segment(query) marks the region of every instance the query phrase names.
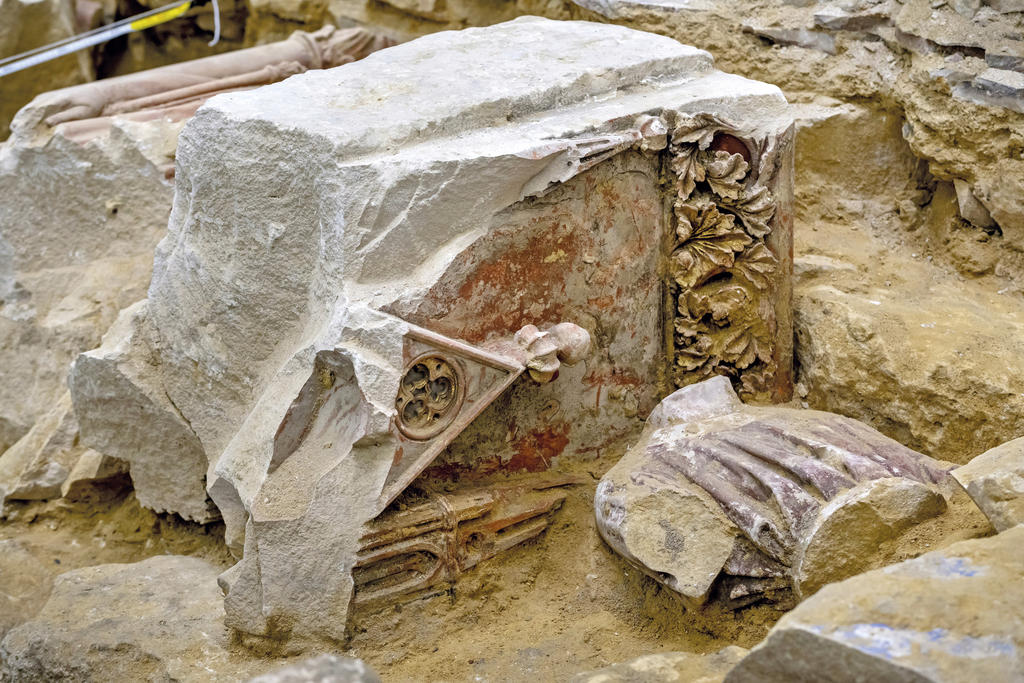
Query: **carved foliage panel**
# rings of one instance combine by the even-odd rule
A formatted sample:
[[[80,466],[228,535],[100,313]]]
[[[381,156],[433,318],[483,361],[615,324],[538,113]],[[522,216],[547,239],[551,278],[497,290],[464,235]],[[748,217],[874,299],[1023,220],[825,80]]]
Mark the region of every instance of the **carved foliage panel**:
[[[669,293],[673,310],[672,333],[672,381],[676,388],[695,383],[717,374],[730,376],[742,398],[769,401],[779,365],[773,354],[778,329],[773,299],[780,263],[766,243],[777,206],[770,185],[776,162],[775,139],[747,140],[729,124],[711,115],[680,116],[671,135],[667,160],[667,175],[672,187],[674,233],[669,268]]]

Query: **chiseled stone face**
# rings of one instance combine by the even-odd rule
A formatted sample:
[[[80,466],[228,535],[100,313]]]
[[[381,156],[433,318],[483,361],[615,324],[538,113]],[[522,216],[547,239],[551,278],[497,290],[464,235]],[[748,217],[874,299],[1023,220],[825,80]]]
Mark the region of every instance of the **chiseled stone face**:
[[[637,435],[643,419],[670,386],[725,372],[747,398],[786,399],[790,381],[791,120],[777,88],[715,71],[708,54],[666,38],[613,26],[526,18],[492,27],[431,35],[336,69],[306,73],[254,91],[216,96],[199,110],[179,137],[176,193],[169,234],[158,249],[144,322],[146,350],[108,340],[104,346],[129,349],[111,360],[130,370],[134,352],[151,354],[146,372],[120,372],[148,407],[168,404],[196,437],[207,459],[206,484],[227,524],[229,544],[244,557],[222,577],[230,625],[260,635],[342,638],[355,586],[351,568],[366,576],[367,527],[420,472],[468,481],[487,474],[548,471]],[[85,406],[91,375],[104,376],[103,353],[90,353],[75,365],[73,387]],[[440,565],[478,559],[497,549],[467,538]],[[556,495],[525,493],[538,530],[561,499]],[[502,516],[506,501],[502,492],[484,515]],[[136,459],[156,462],[168,453],[138,450]]]
[[[714,598],[736,607],[765,600],[785,604],[826,584],[875,566],[884,559],[880,546],[917,523],[945,512],[947,506],[942,487],[949,478],[941,463],[909,449],[857,421],[830,413],[779,407],[758,407],[741,404],[727,379],[720,377],[681,389],[664,400],[652,414],[642,439],[600,481],[594,501],[599,531],[613,549],[695,605]]]

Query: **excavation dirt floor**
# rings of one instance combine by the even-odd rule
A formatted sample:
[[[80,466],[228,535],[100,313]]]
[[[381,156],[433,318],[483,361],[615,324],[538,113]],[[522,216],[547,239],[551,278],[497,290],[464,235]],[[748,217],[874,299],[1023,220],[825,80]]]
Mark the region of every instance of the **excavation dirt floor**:
[[[610,552],[596,531],[592,509],[593,487],[614,456],[577,473],[593,481],[573,488],[546,534],[487,561],[462,576],[454,586],[444,586],[433,596],[374,612],[355,613],[353,637],[345,654],[362,657],[388,681],[555,681],[648,653],[674,651],[713,652],[729,644],[752,647],[782,614],[770,606],[756,606],[734,613],[709,608],[688,612],[672,594]],[[172,515],[158,515],[140,507],[131,491],[124,488],[87,503],[25,503],[12,505],[0,529],[0,570],[6,578],[0,600],[0,629],[30,619],[44,602],[56,575],[76,568],[98,564],[135,562],[159,554],[196,555],[226,569],[233,562],[222,541],[223,526],[189,524]],[[954,497],[948,514],[917,527],[900,541],[896,559],[908,558],[960,540],[992,533],[988,522],[964,493]],[[244,660],[265,659],[268,671],[298,653],[277,652],[272,657],[236,642],[232,655]]]

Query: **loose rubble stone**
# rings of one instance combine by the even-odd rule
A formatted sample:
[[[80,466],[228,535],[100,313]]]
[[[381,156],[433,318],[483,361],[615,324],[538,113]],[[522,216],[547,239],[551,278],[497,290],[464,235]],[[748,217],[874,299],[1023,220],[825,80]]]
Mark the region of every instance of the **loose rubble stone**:
[[[936,282],[926,263],[904,258],[902,271],[893,274],[893,287],[865,286],[857,260],[851,270],[838,271],[811,264],[796,286],[795,319],[800,376],[810,405],[860,419],[915,448],[950,461],[965,462],[981,451],[1012,438],[1024,430],[1024,345],[1017,334],[1024,333],[1024,314],[1013,301],[968,283]]]
[[[966,464],[952,471],[952,475],[964,488],[974,501],[990,520],[997,531],[1004,531],[1024,522],[1024,437],[1005,443],[977,456]]]
[[[949,480],[942,464],[907,448],[855,420],[832,414],[778,407],[754,407],[741,404],[726,377],[719,377],[679,390],[665,399],[651,415],[640,441],[599,482],[594,503],[600,533],[613,549],[696,606],[714,597],[734,607],[767,600],[784,604],[816,591],[824,584],[885,563],[887,559],[880,546],[916,524],[945,512],[946,502],[940,487]]]
[[[596,671],[577,674],[571,679],[571,683],[671,683],[676,682],[697,683],[721,683],[729,671],[747,654],[748,650],[735,646],[729,646],[715,653],[705,655],[682,652],[661,653],[642,656],[624,663],[616,664]]]
[[[222,598],[216,584],[217,568],[200,559],[180,556],[157,556],[135,564],[113,564],[83,568],[58,576],[46,605],[32,620],[11,629],[0,644],[0,675],[12,681],[48,681],[61,680],[94,681],[135,680],[238,681],[267,668],[266,663],[230,650],[228,633],[223,624]]]
[[[826,587],[784,616],[760,644],[725,677],[728,683],[763,683],[767,681],[900,681],[956,683],[1020,680],[1024,675],[1024,584],[1021,580],[1021,562],[1024,555],[1024,525],[989,538],[964,541],[909,561],[860,575]]]
[[[311,658],[250,679],[247,683],[381,683],[378,675],[360,659],[326,654]]]
[[[0,640],[13,627],[32,618],[45,602],[49,593],[52,582],[49,570],[16,539],[2,539],[0,543]]]
[[[559,458],[589,457],[593,445],[632,438],[657,399],[669,334],[680,385],[719,371],[733,371],[744,395],[784,401],[791,390],[788,294],[792,124],[778,89],[714,71],[710,56],[669,39],[611,26],[530,18],[482,29],[436,34],[379,52],[338,69],[300,74],[277,85],[214,97],[189,121],[179,139],[176,195],[168,237],[158,247],[149,301],[136,326],[75,362],[71,386],[85,444],[153,472],[168,465],[167,443],[137,439],[153,423],[187,426],[196,438],[178,472],[189,501],[201,500],[203,478],[228,527],[228,542],[244,558],[223,577],[230,625],[252,634],[342,639],[352,595],[387,587],[385,574],[417,559],[406,555],[355,578],[349,573],[380,561],[365,527],[421,473],[511,474],[546,471]],[[481,549],[467,544],[432,555],[430,575],[479,562]],[[670,162],[679,214],[665,219],[664,165]],[[528,504],[533,533],[539,533],[556,502]],[[673,292],[678,319],[663,321],[666,290]],[[490,515],[502,515],[501,495],[495,491]],[[481,551],[500,551],[503,542],[492,538]],[[728,255],[704,245],[723,239]]]
[[[66,391],[53,408],[37,422],[26,435],[0,456],[0,506],[7,499],[44,499],[60,496],[61,488],[78,459],[85,449],[77,445],[78,427],[72,407],[70,396]]]

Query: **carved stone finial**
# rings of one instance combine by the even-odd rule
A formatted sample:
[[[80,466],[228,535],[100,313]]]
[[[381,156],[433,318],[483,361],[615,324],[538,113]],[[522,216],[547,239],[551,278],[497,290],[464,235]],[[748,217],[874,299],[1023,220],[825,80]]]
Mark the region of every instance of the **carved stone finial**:
[[[533,325],[526,325],[514,335],[514,340],[525,353],[524,364],[527,368],[532,379],[539,383],[547,383],[555,378],[561,363],[572,366],[584,358],[590,352],[591,340],[589,333],[584,329],[572,323],[562,322],[543,332]]]

